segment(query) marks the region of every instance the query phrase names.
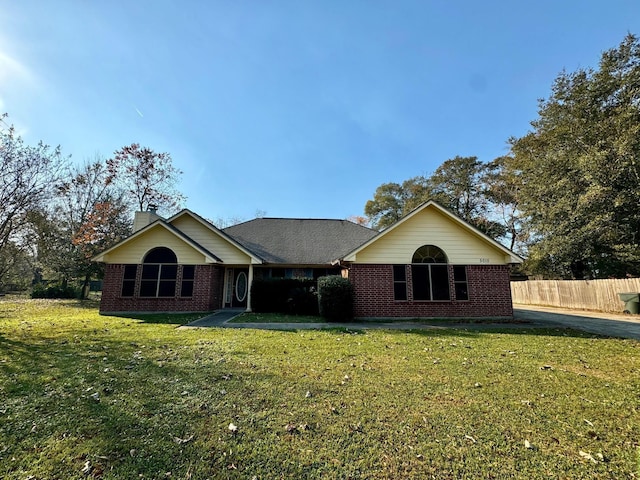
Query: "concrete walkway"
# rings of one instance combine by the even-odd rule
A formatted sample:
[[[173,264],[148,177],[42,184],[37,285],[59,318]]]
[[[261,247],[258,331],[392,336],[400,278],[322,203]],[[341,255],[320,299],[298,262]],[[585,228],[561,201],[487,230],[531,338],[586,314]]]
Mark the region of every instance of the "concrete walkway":
[[[226,309],[222,310],[219,310],[207,316],[201,318],[179,328],[188,327],[209,327],[224,326],[225,323],[231,320],[245,311],[244,309]]]
[[[225,328],[248,328],[270,330],[336,329],[341,328],[349,330],[376,329],[417,330],[440,330],[453,328],[478,331],[492,329],[555,328],[570,328],[601,335],[640,340],[640,315],[613,314],[524,305],[514,305],[514,323],[501,322],[491,323],[470,323],[435,321],[431,323],[424,321],[419,323],[402,320],[385,322],[360,322],[340,323],[336,322],[326,323],[228,323],[232,319],[241,314],[243,310],[222,310],[178,328],[218,327]]]

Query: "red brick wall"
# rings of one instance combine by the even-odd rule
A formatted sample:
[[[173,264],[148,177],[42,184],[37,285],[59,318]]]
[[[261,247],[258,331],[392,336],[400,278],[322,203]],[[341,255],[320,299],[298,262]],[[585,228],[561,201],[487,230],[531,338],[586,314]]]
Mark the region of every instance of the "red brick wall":
[[[393,287],[393,265],[353,264],[349,271],[349,278],[354,286],[355,294],[354,315],[358,317],[512,317],[513,313],[508,266],[494,266],[472,265],[467,266],[467,277],[469,301],[414,301],[412,295],[412,287],[411,268],[407,268],[407,281],[408,301],[395,301]],[[453,281],[453,267],[449,266],[450,291],[452,299],[455,292]]]
[[[139,285],[142,268],[138,267],[135,292],[133,297],[121,297],[122,280],[125,266],[121,264],[110,264],[106,265],[100,309],[101,313],[112,312],[202,312],[211,311],[221,308],[222,304],[224,269],[214,265],[196,265],[193,292],[193,296],[188,298],[173,297],[155,298],[138,298]],[[177,282],[180,283],[182,269],[179,269]]]

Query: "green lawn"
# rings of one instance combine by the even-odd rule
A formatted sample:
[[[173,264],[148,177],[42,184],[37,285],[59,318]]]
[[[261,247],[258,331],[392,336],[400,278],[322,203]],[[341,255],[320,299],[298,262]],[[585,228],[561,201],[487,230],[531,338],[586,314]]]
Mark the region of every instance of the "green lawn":
[[[194,316],[141,316],[129,318],[99,317],[95,304],[72,301],[36,301],[0,299],[0,479],[93,478],[267,479],[284,478],[428,478],[443,479],[516,478],[609,479],[640,478],[639,460],[640,422],[640,341],[601,338],[565,330],[469,331],[462,330],[414,331],[261,331],[249,329],[176,329]]]
[[[243,313],[229,321],[229,323],[327,323],[326,319],[318,316],[298,315],[293,315],[273,313]]]

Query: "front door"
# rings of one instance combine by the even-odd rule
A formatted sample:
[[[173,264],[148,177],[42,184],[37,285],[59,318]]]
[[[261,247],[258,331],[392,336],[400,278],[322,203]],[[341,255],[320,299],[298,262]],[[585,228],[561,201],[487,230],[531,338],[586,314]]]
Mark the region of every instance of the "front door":
[[[225,297],[224,308],[246,308],[249,290],[248,275],[248,268],[229,268],[226,270],[225,293]]]

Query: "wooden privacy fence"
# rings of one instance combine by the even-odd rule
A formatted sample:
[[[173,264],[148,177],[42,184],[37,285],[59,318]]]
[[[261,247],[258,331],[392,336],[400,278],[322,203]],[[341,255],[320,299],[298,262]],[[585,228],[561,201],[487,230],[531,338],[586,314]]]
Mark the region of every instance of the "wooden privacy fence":
[[[595,310],[609,312],[623,312],[625,303],[620,300],[618,293],[631,292],[640,292],[640,278],[625,279],[575,280],[533,280],[518,282],[511,282],[513,303],[524,304],[554,306],[577,309]]]

